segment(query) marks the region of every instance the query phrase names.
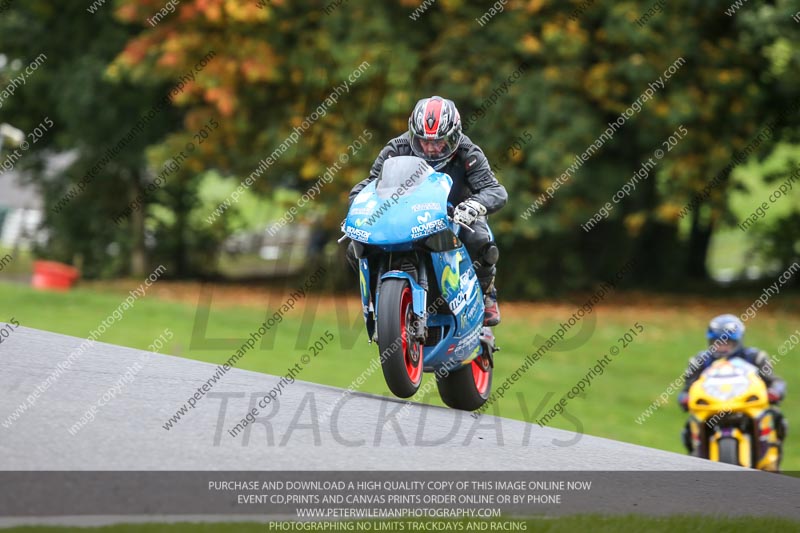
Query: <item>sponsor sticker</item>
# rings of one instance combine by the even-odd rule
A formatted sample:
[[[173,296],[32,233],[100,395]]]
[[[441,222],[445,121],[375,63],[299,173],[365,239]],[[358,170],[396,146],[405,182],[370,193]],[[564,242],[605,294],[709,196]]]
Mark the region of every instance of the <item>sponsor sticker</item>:
[[[428,222],[412,227],[411,232],[411,237],[414,238],[425,236],[432,234],[436,232],[444,230],[447,227],[445,223],[442,219],[438,219],[433,221]]]
[[[481,328],[476,328],[465,337],[459,341],[456,345],[455,351],[472,348],[475,343],[479,341],[479,337]]]
[[[366,241],[370,238],[371,232],[366,231],[355,228],[352,226],[347,226],[345,230],[345,234],[352,239],[362,241]]]
[[[416,212],[421,211],[426,211],[431,210],[435,211],[437,210],[441,211],[442,207],[440,203],[436,202],[427,203],[415,204],[411,206],[412,211]]]
[[[351,208],[349,212],[352,215],[371,215],[373,212],[378,202],[373,199],[367,203],[364,207]]]
[[[367,201],[372,195],[372,191],[366,190],[366,189],[359,192],[359,193],[355,198],[353,202],[353,204],[359,204]]]

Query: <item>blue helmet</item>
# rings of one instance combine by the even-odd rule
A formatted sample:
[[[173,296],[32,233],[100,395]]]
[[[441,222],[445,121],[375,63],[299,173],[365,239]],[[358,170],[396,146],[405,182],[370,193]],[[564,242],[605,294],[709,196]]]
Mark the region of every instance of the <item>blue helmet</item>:
[[[743,343],[743,339],[745,331],[745,325],[739,318],[731,314],[724,314],[714,317],[709,324],[707,334],[707,339],[710,345],[717,347],[729,340],[736,342],[736,350],[742,349]]]

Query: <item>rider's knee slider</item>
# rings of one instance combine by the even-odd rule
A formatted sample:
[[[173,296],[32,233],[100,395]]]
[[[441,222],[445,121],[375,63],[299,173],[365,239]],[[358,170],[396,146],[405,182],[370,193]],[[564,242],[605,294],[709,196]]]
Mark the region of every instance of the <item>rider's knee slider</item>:
[[[492,240],[483,247],[481,254],[481,261],[484,265],[489,266],[494,265],[498,262],[499,258],[499,249]]]

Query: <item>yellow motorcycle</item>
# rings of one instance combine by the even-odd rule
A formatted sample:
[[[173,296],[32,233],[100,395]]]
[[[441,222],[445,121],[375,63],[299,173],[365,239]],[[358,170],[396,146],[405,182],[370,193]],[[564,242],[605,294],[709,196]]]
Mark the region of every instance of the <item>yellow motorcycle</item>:
[[[757,368],[739,357],[730,360],[720,359],[703,372],[700,377],[689,389],[688,407],[690,415],[689,428],[693,455],[715,461],[769,471],[778,471],[780,460],[780,440],[776,430],[775,411],[770,408],[766,384],[760,377]]]

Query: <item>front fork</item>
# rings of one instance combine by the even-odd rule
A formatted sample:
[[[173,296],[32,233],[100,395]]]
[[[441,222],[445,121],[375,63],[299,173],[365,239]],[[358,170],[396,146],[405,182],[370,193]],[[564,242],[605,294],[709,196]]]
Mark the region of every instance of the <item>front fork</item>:
[[[691,455],[702,458],[708,458],[708,453],[705,435],[705,422],[691,414],[684,430],[683,440],[686,447]]]
[[[387,270],[387,265],[391,260],[391,253],[384,260],[379,263],[376,279],[376,285],[374,298],[371,293],[370,273],[368,260],[364,258],[360,259],[360,284],[363,312],[370,342],[377,341],[377,330],[375,326],[377,318],[377,302],[380,296],[382,282],[387,273],[392,277],[402,277],[407,279],[415,294],[415,301],[412,328],[412,333],[416,341],[423,343],[427,335],[427,306],[428,280],[427,269],[423,266],[417,270],[416,280],[406,272]]]
[[[368,339],[370,343],[376,340],[375,314],[376,310],[374,304],[374,300],[371,293],[371,275],[369,267],[369,261],[365,258],[358,258],[359,267],[358,271],[359,277],[359,286],[361,298],[363,316],[368,335]]]
[[[755,421],[756,434],[758,441],[758,454],[756,458],[756,468],[768,471],[779,471],[782,452],[782,438],[786,435],[781,435],[783,428],[778,426],[783,424],[773,409],[766,409]]]
[[[423,263],[420,268],[417,269],[417,276],[419,285],[425,292],[424,304],[421,317],[415,314],[414,327],[415,325],[415,337],[420,342],[424,342],[427,335],[426,327],[427,323],[427,302],[428,286],[427,269]]]

